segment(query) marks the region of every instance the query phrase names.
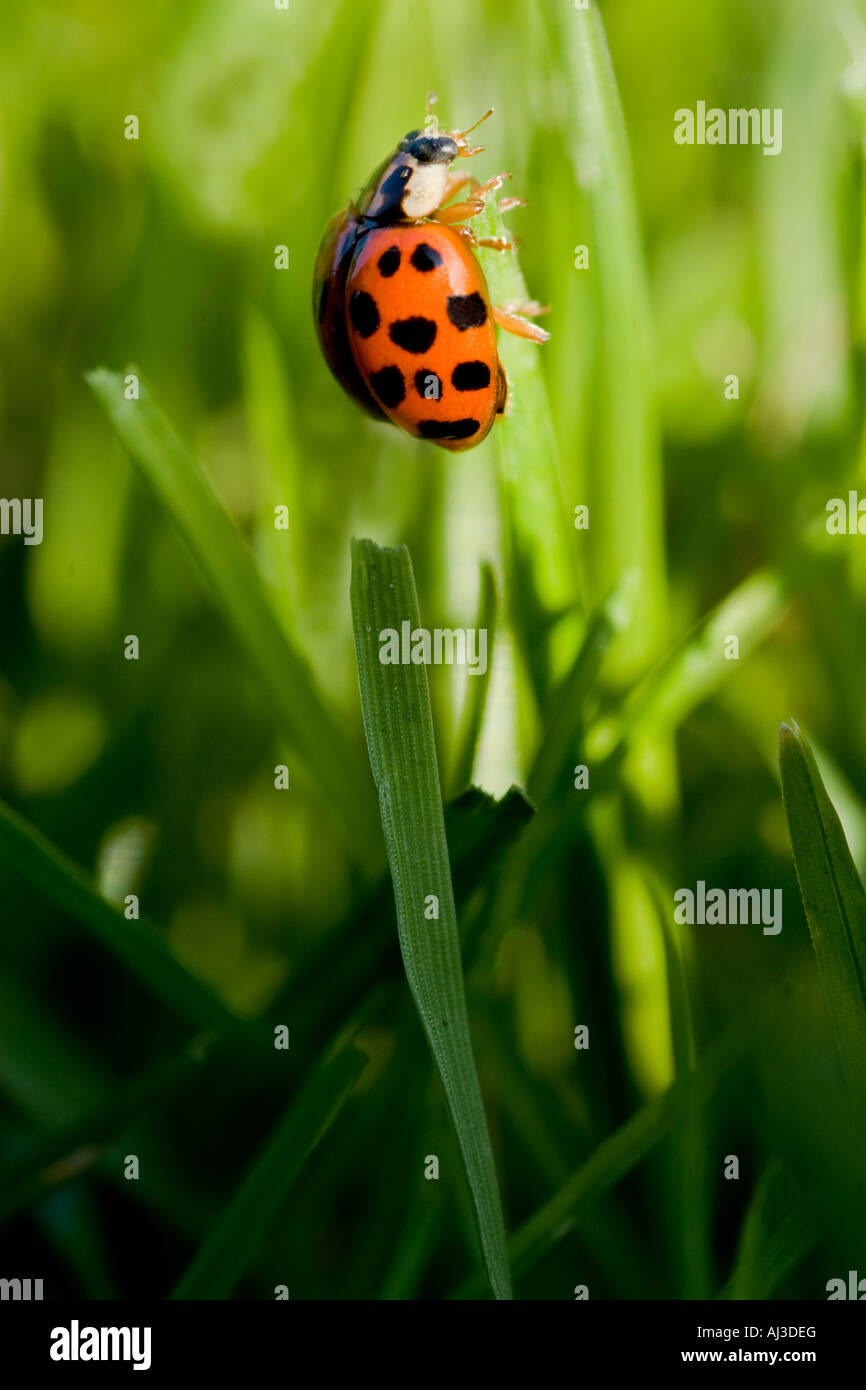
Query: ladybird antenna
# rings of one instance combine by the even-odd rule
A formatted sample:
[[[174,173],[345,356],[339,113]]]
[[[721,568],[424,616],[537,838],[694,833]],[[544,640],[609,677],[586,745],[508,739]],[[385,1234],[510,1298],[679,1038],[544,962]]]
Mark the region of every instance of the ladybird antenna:
[[[452,136],[455,140],[459,148],[458,153],[460,157],[468,158],[483,151],[486,147],[482,146],[467,147],[465,137],[493,114],[495,108],[491,107],[471,126],[462,132],[453,132]]]
[[[494,107],[491,106],[474,124],[462,132],[455,136],[458,140],[463,138],[477,128],[480,124],[491,116],[494,112]]]

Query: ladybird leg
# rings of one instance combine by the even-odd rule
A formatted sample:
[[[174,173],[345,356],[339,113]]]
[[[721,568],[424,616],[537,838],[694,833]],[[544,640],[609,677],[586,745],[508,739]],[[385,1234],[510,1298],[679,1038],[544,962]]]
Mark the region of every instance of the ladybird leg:
[[[532,300],[528,300],[517,303],[512,303],[500,307],[507,313],[521,315],[532,318],[542,316],[550,312],[550,305],[542,306],[538,301]]]
[[[475,196],[479,193],[481,186],[475,176],[456,172],[448,175],[440,207],[444,206],[460,189],[468,186],[471,195]],[[508,196],[500,199],[498,205],[500,212],[504,213],[519,207],[526,207],[526,200],[520,196]]]
[[[461,226],[456,229],[458,233],[468,244],[474,248],[479,246],[503,252],[516,250],[516,242],[506,237],[497,237],[481,238],[468,226]]]
[[[520,315],[512,305],[493,308],[493,317],[498,326],[516,336],[538,343],[543,343],[549,341],[550,333]],[[545,312],[538,306],[533,304],[528,306],[521,306],[528,310],[533,310],[537,312]]]
[[[501,252],[516,251],[517,247],[516,242],[507,237],[502,236],[483,238],[479,238],[473,235],[474,239],[472,244],[496,250]]]
[[[456,203],[446,208],[441,207],[433,215],[434,220],[445,225],[465,221],[478,215],[483,209],[484,205],[482,201],[473,198],[468,200]]]
[[[441,202],[440,207],[446,203],[461,189],[468,185],[473,194],[479,187],[477,179],[472,175],[459,172],[451,172],[447,177],[445,188]]]
[[[470,198],[445,208],[441,206],[434,216],[435,220],[439,221],[446,225],[455,222],[464,221],[476,216],[484,210],[486,196],[500,188],[504,180],[511,177],[510,173],[506,171],[494,176],[485,183],[475,187]]]
[[[479,239],[469,226],[460,226],[455,229],[460,236],[473,248],[479,244]]]

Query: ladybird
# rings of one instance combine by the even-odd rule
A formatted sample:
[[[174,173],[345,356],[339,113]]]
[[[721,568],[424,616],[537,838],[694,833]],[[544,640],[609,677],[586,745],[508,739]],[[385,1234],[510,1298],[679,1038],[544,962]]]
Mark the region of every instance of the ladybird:
[[[483,440],[508,401],[508,383],[497,352],[496,326],[540,344],[550,336],[529,319],[545,312],[537,303],[494,307],[474,246],[488,246],[502,252],[515,249],[507,238],[478,238],[467,224],[484,209],[485,199],[499,189],[508,174],[499,174],[484,184],[451,169],[453,161],[482,152],[483,146],[470,147],[466,136],[492,113],[492,108],[467,131],[442,133],[432,112],[430,96],[424,129],[411,130],[369,179],[355,202],[332,218],[325,231],[314,268],[313,301],[318,340],[329,367],[342,388],[372,417],[389,420],[413,436],[455,452],[471,448]],[[504,212],[523,203],[521,198],[502,198],[499,205]],[[450,200],[468,185],[468,195],[456,203]]]

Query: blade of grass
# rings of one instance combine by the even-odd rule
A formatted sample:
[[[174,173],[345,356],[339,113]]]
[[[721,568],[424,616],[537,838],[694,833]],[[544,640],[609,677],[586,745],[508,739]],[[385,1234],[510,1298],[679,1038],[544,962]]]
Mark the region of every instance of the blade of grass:
[[[381,858],[372,816],[368,813],[369,795],[360,762],[319,692],[307,662],[288,639],[266,598],[252,559],[202,471],[196,465],[145,383],[141,381],[139,400],[125,399],[123,376],[101,368],[88,373],[86,378],[133,460],[160,497],[191,552],[221,612],[268,695],[289,740],[304,758],[312,782],[347,831],[350,850],[362,865]]]
[[[264,1149],[174,1289],[171,1298],[179,1300],[227,1298],[255,1254],[296,1177],[341,1110],[366,1064],[367,1058],[350,1042],[335,1055],[316,1068],[267,1142]]]
[[[636,1166],[678,1123],[693,1104],[709,1099],[728,1070],[745,1054],[758,1028],[777,1012],[782,1003],[790,1004],[790,988],[786,984],[767,991],[756,1006],[750,1008],[711,1044],[693,1070],[675,1081],[663,1095],[641,1107],[629,1120],[605,1140],[545,1205],[518,1229],[509,1245],[514,1271],[526,1270],[545,1254],[548,1249],[574,1229],[582,1214],[596,1203],[604,1193]],[[477,1277],[471,1277],[462,1283],[452,1297],[470,1298],[477,1289]]]
[[[501,495],[508,549],[509,607],[539,705],[544,702],[551,673],[560,674],[571,663],[578,638],[577,606],[582,597],[577,556],[571,541],[560,478],[557,443],[539,355],[544,348],[504,332],[499,334],[498,347],[509,381],[509,403],[496,432]],[[516,253],[479,250],[493,303],[502,305],[527,303],[529,296]],[[477,220],[479,237],[509,238],[509,232],[492,197]],[[573,618],[551,627],[551,616],[569,612]]]
[[[810,746],[795,722],[780,726],[779,757],[783,798],[797,874],[824,995],[833,1023],[845,1075],[853,1095],[858,1099],[861,1117],[866,1111],[866,893],[860,880],[838,816],[827,793]]]
[[[750,1266],[748,1270],[736,1267],[730,1282],[716,1297],[723,1300],[767,1300],[776,1288],[802,1261],[817,1244],[817,1239],[803,1211],[798,1210],[784,1217],[778,1226],[757,1249],[749,1251]]]
[[[492,566],[486,563],[481,567],[481,589],[475,631],[487,631],[488,659],[485,672],[467,679],[467,688],[456,740],[456,746],[450,783],[453,793],[459,793],[469,786],[483,720],[493,663],[492,659],[497,611],[497,601],[495,577]]]
[[[0,964],[0,1088],[6,1101],[20,1110],[35,1126],[47,1126],[72,1120],[81,1109],[98,1105],[110,1091],[110,1083],[102,1068],[63,1023],[43,1005],[37,993]]]
[[[42,1200],[100,1160],[105,1143],[134,1118],[174,1093],[200,1069],[209,1056],[214,1034],[198,1036],[174,1056],[160,1062],[117,1088],[107,1098],[34,1142],[17,1158],[0,1171],[0,1222],[32,1202]]]
[[[490,1139],[471,1044],[426,671],[422,665],[383,665],[379,658],[379,632],[390,628],[400,632],[404,620],[414,629],[421,625],[411,563],[407,549],[384,549],[365,539],[352,545],[352,607],[362,709],[373,776],[379,793],[380,811],[394,888],[400,946],[409,985],[438,1070],[459,1144],[474,1205],[488,1278],[496,1298],[512,1297],[503,1218]],[[425,913],[434,896],[438,903],[438,917],[429,919]]]
[[[799,1263],[814,1243],[815,1237],[802,1204],[798,1202],[794,1209],[774,1223],[772,1211],[780,1184],[781,1167],[777,1162],[765,1168],[750,1202],[743,1223],[733,1270],[727,1284],[715,1297],[726,1300],[766,1299],[782,1279]]]
[[[602,20],[594,0],[584,10],[558,4],[545,8],[555,49],[563,56],[570,116],[572,164],[589,209],[592,235],[581,239],[592,244],[600,349],[597,370],[598,428],[592,475],[594,490],[591,517],[596,536],[594,590],[598,596],[609,592],[627,569],[636,568],[642,578],[629,629],[614,645],[610,660],[623,677],[633,676],[657,652],[667,627],[662,470],[655,405],[655,378],[648,288],[628,141]]]
[[[0,968],[0,1086],[10,1101],[26,1115],[33,1128],[50,1132],[58,1125],[73,1124],[81,1111],[96,1111],[115,1091],[118,1084],[56,1017],[55,1013],[44,1008],[38,995]],[[207,1199],[187,1181],[179,1181],[178,1171],[152,1151],[146,1133],[137,1124],[128,1137],[131,1152],[149,1155],[138,1181],[130,1185],[112,1154],[100,1159],[101,1176],[124,1191],[125,1197],[156,1213],[162,1221],[192,1238],[201,1228],[201,1214]]]
[[[608,600],[590,619],[574,664],[554,697],[542,741],[537,751],[527,782],[528,792],[535,802],[547,801],[555,792],[559,777],[576,748],[580,735],[584,702],[595,684],[603,658],[617,630],[623,627],[627,606],[624,600],[623,585],[619,584]]]
[[[365,990],[378,980],[387,979],[401,970],[397,941],[393,891],[389,876],[376,885],[348,920],[315,946],[299,963],[287,986],[267,1012],[276,1021],[291,1015],[300,1034],[311,1030],[332,1029],[358,1006]],[[445,821],[456,903],[460,904],[496,872],[504,856],[517,844],[534,813],[522,793],[514,787],[498,801],[473,787],[445,807]],[[323,1012],[322,998],[328,999]]]
[[[98,893],[82,870],[43,836],[39,830],[4,803],[0,801],[0,855],[60,909],[74,918],[131,970],[135,976],[177,1014],[197,1027],[239,1025],[236,1016],[201,982],[187,972],[170,951],[158,929],[143,920],[129,920]]]
[[[297,629],[299,604],[298,577],[301,568],[298,539],[304,533],[301,514],[302,476],[296,433],[292,428],[291,400],[277,338],[269,322],[256,309],[249,309],[244,321],[242,362],[245,405],[249,430],[259,455],[261,500],[255,549],[259,570],[269,590],[272,603],[287,633],[294,635]],[[288,530],[278,529],[274,523],[276,506],[288,508]]]
[[[376,1298],[383,1301],[407,1301],[414,1298],[435,1246],[440,1225],[440,1209],[423,1190],[419,1184],[419,1190],[403,1228],[403,1233]]]
[[[740,661],[759,645],[783,616],[789,595],[788,582],[773,572],[761,571],[753,574],[734,590],[701,622],[672,648],[653,671],[632,688],[610,725],[605,717],[588,732],[590,741],[602,731],[609,746],[615,733],[621,743],[638,741],[644,736],[654,736],[661,730],[674,730],[693,709],[712,694],[731,674],[738,664],[725,658],[725,638],[730,634],[738,636]]]

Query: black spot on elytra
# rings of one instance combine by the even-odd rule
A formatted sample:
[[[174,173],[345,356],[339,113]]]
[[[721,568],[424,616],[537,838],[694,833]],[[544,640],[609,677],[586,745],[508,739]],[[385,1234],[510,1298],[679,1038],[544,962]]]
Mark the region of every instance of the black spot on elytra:
[[[396,366],[387,366],[370,375],[370,384],[375,394],[384,406],[393,409],[402,402],[405,396],[405,382],[402,374]]]
[[[459,391],[468,391],[482,389],[489,385],[491,377],[489,367],[485,363],[478,360],[460,362],[452,372],[451,380],[454,387]]]
[[[417,371],[414,379],[417,392],[424,399],[441,399],[442,391],[442,382],[438,375],[430,368],[422,368]]]
[[[421,272],[430,272],[442,263],[442,256],[429,244],[421,242],[415,248],[411,257],[411,263],[415,269]]]
[[[440,439],[465,439],[474,434],[479,428],[479,420],[470,418],[455,420],[422,420],[418,422],[419,432],[422,438],[433,440]]]
[[[395,274],[400,265],[401,259],[401,254],[398,246],[390,246],[378,259],[378,268],[382,276],[388,278]]]
[[[450,295],[447,300],[447,312],[450,320],[460,331],[483,325],[487,318],[487,310],[484,301],[478,292],[474,292],[468,295]]]
[[[420,316],[413,316],[408,318],[397,320],[390,325],[389,333],[392,341],[407,352],[414,354],[425,352],[431,347],[436,337],[437,327],[434,321]]]
[[[349,315],[353,328],[363,338],[368,338],[376,331],[380,323],[380,316],[375,302],[371,296],[364,291],[357,290],[352,294],[349,304]]]

